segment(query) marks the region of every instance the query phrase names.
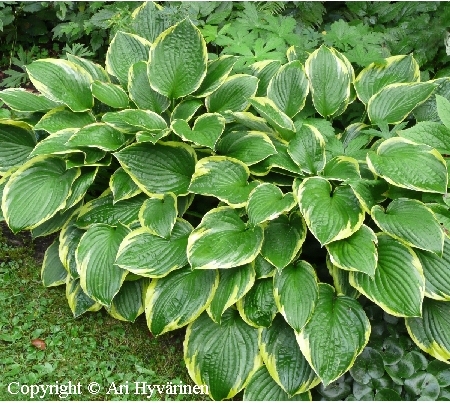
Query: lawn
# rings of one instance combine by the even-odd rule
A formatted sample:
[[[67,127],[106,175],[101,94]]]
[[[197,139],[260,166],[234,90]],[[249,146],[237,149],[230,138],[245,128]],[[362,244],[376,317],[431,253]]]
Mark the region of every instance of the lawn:
[[[194,384],[187,373],[182,357],[183,330],[154,338],[147,329],[144,315],[140,316],[134,324],[116,321],[103,310],[74,319],[66,301],[64,286],[53,288],[43,288],[40,278],[40,266],[48,239],[32,241],[26,233],[13,236],[3,223],[0,227],[0,374],[0,400],[120,400],[197,400],[206,399],[207,395],[195,394],[171,394],[180,391],[179,385],[186,385],[184,391],[188,392]],[[101,389],[98,394],[90,394],[87,387],[95,381]],[[144,386],[159,385],[160,392],[156,386],[151,394]],[[42,385],[45,389],[33,390],[28,385]],[[8,384],[12,393],[8,393]]]

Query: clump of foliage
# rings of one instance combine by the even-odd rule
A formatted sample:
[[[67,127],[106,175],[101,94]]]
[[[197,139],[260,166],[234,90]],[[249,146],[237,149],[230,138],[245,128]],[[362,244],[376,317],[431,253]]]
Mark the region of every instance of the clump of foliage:
[[[208,61],[206,40],[188,18],[168,28],[157,16],[155,3],[144,3],[132,16],[134,34],[117,31],[107,51],[105,68],[86,59],[68,54],[68,59],[41,59],[26,67],[38,95],[14,88],[0,92],[0,98],[13,112],[0,122],[0,189],[4,219],[13,231],[31,230],[34,237],[59,232],[59,236],[47,251],[42,270],[44,286],[66,284],[67,300],[75,316],[105,308],[115,319],[133,321],[144,311],[149,329],[156,336],[187,325],[183,358],[194,382],[208,385],[212,399],[229,399],[244,388],[245,400],[310,399],[310,390],[321,383],[325,388],[354,366],[375,331],[360,301],[363,294],[389,315],[404,319],[408,333],[418,347],[442,362],[450,360],[450,277],[447,269],[450,259],[448,177],[450,134],[450,78],[421,82],[419,67],[412,55],[388,57],[361,70],[356,76],[352,63],[336,49],[322,45],[306,58],[293,46],[287,50],[287,63],[268,59],[249,66],[249,74],[233,71],[241,58],[227,54]]]

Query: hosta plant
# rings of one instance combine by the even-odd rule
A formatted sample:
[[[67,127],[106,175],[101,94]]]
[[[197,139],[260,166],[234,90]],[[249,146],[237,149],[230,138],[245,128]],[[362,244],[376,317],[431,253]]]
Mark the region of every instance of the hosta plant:
[[[321,383],[325,387],[347,372],[364,349],[371,334],[371,323],[359,301],[362,294],[390,315],[405,319],[409,335],[420,348],[443,362],[450,359],[450,241],[445,233],[450,227],[447,162],[450,151],[450,79],[444,78],[420,83],[418,65],[412,56],[395,56],[356,72],[344,55],[324,45],[312,52],[303,66],[292,48],[288,52],[289,63],[267,60],[252,67],[253,75],[232,72],[238,58],[227,55],[208,61],[206,43],[197,28],[187,19],[165,30],[152,21],[152,2],[135,11],[133,25],[141,29],[142,36],[118,32],[108,48],[105,67],[69,54],[67,60],[41,59],[26,67],[38,94],[11,88],[0,93],[0,98],[13,112],[0,121],[0,188],[4,220],[13,231],[31,230],[33,237],[59,233],[45,255],[41,276],[45,286],[66,284],[67,299],[75,316],[104,307],[116,319],[133,321],[144,311],[150,331],[156,336],[187,325],[183,358],[194,382],[206,385],[213,400],[229,399],[244,389],[244,400],[309,400],[310,390]]]

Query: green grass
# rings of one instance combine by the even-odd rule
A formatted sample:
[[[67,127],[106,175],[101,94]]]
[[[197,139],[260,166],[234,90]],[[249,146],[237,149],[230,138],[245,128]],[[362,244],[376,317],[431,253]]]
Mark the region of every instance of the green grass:
[[[0,227],[0,400],[25,401],[60,400],[207,400],[207,395],[165,393],[167,385],[194,385],[185,368],[182,352],[184,330],[154,338],[148,331],[143,314],[134,324],[119,321],[109,316],[104,310],[93,313],[88,313],[74,320],[66,300],[64,287],[44,288],[40,279],[40,263],[34,259],[34,245],[28,237],[5,237]],[[17,382],[21,385],[53,385],[52,394],[40,392],[31,400],[30,389],[27,394],[10,394],[7,389],[10,382]],[[151,398],[147,398],[147,394],[135,394],[135,382],[164,385],[160,393],[155,390]],[[64,398],[63,388],[56,389],[56,385],[68,385],[69,381],[74,385],[80,384],[79,388],[72,389],[73,393]],[[87,389],[92,381],[101,386],[101,393],[91,395]],[[30,343],[34,338],[45,341],[46,348],[42,351]],[[18,383],[11,385],[13,393],[18,391]],[[109,387],[110,394],[106,393]]]

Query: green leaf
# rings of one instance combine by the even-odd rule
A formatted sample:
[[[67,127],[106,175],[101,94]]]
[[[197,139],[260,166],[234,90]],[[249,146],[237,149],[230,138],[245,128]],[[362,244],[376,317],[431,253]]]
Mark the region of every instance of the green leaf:
[[[141,109],[149,110],[159,114],[165,111],[170,106],[170,100],[163,95],[157,92],[150,86],[150,82],[147,73],[148,67],[148,63],[144,61],[141,61],[134,64],[130,67],[128,79],[128,92],[131,100]]]
[[[234,56],[229,55],[225,55],[220,57],[215,60],[209,62],[207,68],[207,73],[200,86],[194,94],[194,96],[199,97],[205,97],[209,95],[219,88],[223,84],[227,78],[238,58]]]
[[[436,84],[429,82],[421,83],[400,83],[387,85],[369,99],[367,107],[367,111],[370,121],[376,124],[381,122],[385,122],[391,124],[397,124],[403,121],[413,109],[428,99],[436,88]]]
[[[332,193],[332,186],[327,180],[319,177],[312,177],[304,180],[298,188],[297,198],[301,212],[310,230],[322,245],[335,241],[347,238],[360,228],[364,219],[364,212],[358,200],[352,190],[349,186],[338,186]]]
[[[394,56],[386,58],[384,64],[372,63],[361,71],[355,80],[354,85],[359,99],[366,105],[371,97],[389,84],[419,82],[420,78],[419,66],[411,54],[409,55]]]
[[[329,253],[326,257],[326,265],[330,275],[331,275],[333,281],[333,285],[335,289],[338,294],[342,294],[357,299],[361,294],[353,287],[350,284],[349,277],[350,279],[350,271],[344,270],[339,268],[331,262]]]
[[[161,139],[167,136],[171,133],[171,129],[164,129],[162,130],[142,131],[138,131],[136,134],[136,141],[139,142],[149,142],[153,144],[155,144]]]
[[[128,140],[124,134],[118,130],[104,123],[92,123],[94,124],[89,124],[78,130],[72,135],[66,143],[68,147],[89,147],[98,148],[105,151],[115,151],[123,146]]]
[[[112,192],[113,196],[113,203],[123,200],[129,199],[142,192],[139,188],[127,173],[120,167],[110,176],[109,186]]]
[[[75,64],[69,61],[61,59],[40,59],[26,66],[29,77],[31,81],[37,90],[48,99],[57,103],[63,103],[69,107],[73,112],[81,112],[90,110],[94,103],[91,88],[92,77],[86,71]]]
[[[1,208],[8,225],[14,233],[27,229],[35,228],[50,218],[65,206],[66,201],[70,193],[71,186],[80,173],[79,169],[66,170],[64,160],[56,157],[44,156],[39,156],[27,162],[11,175],[4,189]],[[34,202],[30,205],[30,198]]]
[[[76,129],[65,129],[50,135],[44,139],[37,143],[37,144],[30,154],[29,158],[41,155],[60,154],[79,153],[83,153],[79,148],[67,145],[68,140],[71,138],[76,131]]]
[[[217,152],[228,157],[236,158],[244,163],[248,166],[255,164],[263,160],[269,156],[277,153],[277,152],[269,136],[263,132],[255,131],[234,131],[225,134],[218,142],[216,146]]]
[[[236,74],[227,78],[219,88],[206,97],[205,102],[208,112],[216,112],[221,113],[229,111],[234,112],[238,112],[245,111],[249,106],[249,98],[256,94],[258,83],[258,78],[244,74]]]
[[[325,141],[319,130],[312,126],[305,124],[303,124],[289,143],[288,152],[292,159],[300,167],[302,171],[311,174],[316,174],[323,170],[326,162]]]
[[[383,310],[392,315],[400,317],[420,316],[422,311],[422,303],[424,296],[425,280],[423,274],[422,267],[416,255],[411,248],[390,237],[389,235],[382,233],[378,235],[378,262],[373,279],[369,275],[359,272],[350,272],[350,281],[351,285],[382,308]]]
[[[351,181],[357,181],[361,179],[359,164],[357,160],[351,157],[343,156],[338,156],[328,161],[323,169],[321,176],[325,178],[330,180]]]
[[[371,211],[371,216],[376,223],[384,232],[388,234],[409,246],[433,252],[442,256],[445,235],[434,215],[432,211],[427,208],[425,204],[417,200],[399,198],[391,202],[385,211],[381,206],[374,206]]]
[[[216,323],[220,324],[221,322],[222,314],[230,307],[239,300],[253,287],[255,280],[255,270],[252,264],[245,264],[245,265],[233,268],[225,269],[219,269],[219,285],[210,304],[207,309],[208,314]]]
[[[350,367],[350,373],[354,380],[359,383],[365,385],[369,383],[371,379],[376,379],[380,378],[384,375],[385,371],[383,359],[380,353],[375,349],[370,347],[366,347],[362,353],[357,357],[351,369]]]
[[[300,332],[310,318],[317,302],[318,296],[318,280],[314,268],[305,261],[301,260],[285,267],[282,271],[275,274],[273,285],[275,301],[279,311],[282,314],[286,321],[295,331]]]
[[[214,150],[217,141],[222,134],[225,127],[225,119],[220,114],[214,113],[207,113],[198,117],[195,121],[192,131],[187,122],[187,121],[179,119],[172,121],[171,126],[172,130],[185,141],[190,141],[196,144],[208,147]]]
[[[176,222],[178,212],[177,209],[177,199],[175,195],[170,193],[164,195],[153,197],[144,202],[139,212],[139,219],[141,226],[147,228],[155,235],[168,239],[171,235],[172,230]]]
[[[437,111],[440,119],[444,125],[448,128],[450,128],[450,101],[442,96],[440,95],[436,95],[436,99]]]
[[[107,112],[102,116],[102,120],[118,130],[127,133],[133,134],[139,131],[159,131],[167,128],[167,124],[161,116],[149,110],[126,109],[118,112]]]
[[[293,61],[282,66],[270,81],[267,91],[267,97],[273,101],[278,108],[291,118],[295,116],[304,106],[309,90],[309,84],[303,65],[298,61]]]
[[[181,119],[187,122],[192,118],[200,107],[203,106],[203,102],[198,99],[188,99],[180,102],[173,110],[170,117],[171,121],[173,121],[177,119]]]
[[[136,318],[144,312],[144,308],[145,296],[149,283],[148,279],[142,279],[135,281],[129,281],[125,280],[119,291],[115,296],[108,311],[109,314],[116,319],[126,321],[135,322]]]
[[[306,225],[301,215],[297,212],[293,212],[290,216],[282,215],[268,222],[264,228],[264,242],[261,250],[261,254],[265,259],[276,267],[280,271],[294,260],[306,238],[307,230]]]
[[[257,182],[248,183],[250,173],[247,166],[239,160],[230,157],[214,156],[201,159],[195,167],[195,171],[188,191],[198,194],[214,196],[232,206],[237,208],[245,206],[250,193],[256,186]]]
[[[276,267],[271,264],[264,259],[261,254],[258,254],[254,262],[255,267],[256,279],[262,278],[273,277],[277,271]]]
[[[118,250],[115,264],[128,271],[145,277],[158,278],[164,277],[170,272],[184,267],[187,263],[186,249],[189,236],[193,229],[191,225],[185,220],[178,218],[174,226],[170,237],[166,239],[160,237],[154,234],[147,228],[139,228],[129,233],[122,242]]]
[[[140,61],[147,61],[149,57],[150,42],[139,36],[121,31],[117,31],[114,37],[111,41],[106,56],[106,71],[117,78],[122,86],[122,87],[127,88],[128,82],[128,73],[131,66]]]
[[[92,80],[95,80],[103,82],[109,82],[110,80],[108,75],[102,66],[91,61],[74,55],[70,53],[66,53],[67,59],[71,62],[77,65],[83,69],[91,76]]]
[[[260,252],[263,241],[263,231],[262,227],[258,225],[253,228],[246,228],[245,223],[241,219],[237,211],[231,207],[220,207],[211,210],[203,216],[201,223],[194,230],[189,237],[187,251],[189,262],[194,269],[205,269],[228,268],[240,266],[253,261]]]
[[[432,360],[434,361],[429,362],[425,369],[429,373],[435,376],[438,382],[440,387],[446,387],[450,385],[450,365],[441,361],[437,360]]]
[[[426,251],[416,250],[415,251],[421,263],[425,278],[425,296],[432,299],[450,301],[450,274],[448,268],[450,265],[450,239],[445,235],[444,241],[444,245],[442,257]]]
[[[450,333],[449,329],[450,317],[450,302],[436,301],[431,299],[425,298],[422,308],[422,318],[406,318],[406,326],[409,334],[418,347],[427,353],[440,360],[448,363],[450,358]]]
[[[262,357],[269,373],[279,386],[290,396],[306,392],[321,382],[304,357],[297,343],[294,330],[278,315],[274,320],[270,328],[264,328],[261,333],[260,338],[260,348]]]
[[[370,228],[363,224],[357,231],[347,238],[330,243],[326,247],[330,257],[331,262],[338,267],[345,270],[361,272],[373,277],[374,275],[377,264],[378,256],[376,245],[378,241],[376,235]]]
[[[372,207],[386,200],[386,193],[389,187],[388,183],[384,179],[372,180],[362,179],[360,180],[352,181],[349,183],[356,196],[359,201],[365,212],[370,213]]]
[[[180,98],[192,93],[198,89],[206,75],[207,65],[207,53],[206,44],[200,32],[189,19],[184,20],[166,30],[158,36],[152,46],[150,52],[150,61],[148,67],[148,75],[151,87],[156,91],[165,96],[172,99]]]
[[[295,133],[295,128],[293,123],[291,119],[281,110],[277,106],[273,101],[268,98],[264,97],[253,97],[249,99],[251,104],[262,117],[281,135],[283,139],[288,140],[288,141],[292,139]]]
[[[450,129],[438,122],[423,121],[410,128],[398,131],[398,135],[401,137],[416,143],[424,144],[432,147],[442,154],[450,154]]]
[[[34,127],[34,130],[43,130],[53,134],[59,131],[74,128],[81,128],[90,124],[95,123],[95,118],[91,112],[86,112],[76,113],[68,110],[63,107],[58,107],[46,113]]]
[[[257,131],[270,134],[274,134],[274,131],[267,125],[266,120],[253,114],[249,112],[230,112],[229,116],[234,118],[236,122],[242,125],[251,130]]]
[[[168,22],[160,15],[159,11],[163,10],[163,7],[153,2],[146,2],[133,11],[131,26],[134,31],[144,38],[151,42],[153,42],[157,37],[167,26]]]
[[[11,120],[0,121],[0,175],[4,175],[10,168],[21,166],[27,159],[36,144],[36,139],[33,133],[27,126]]]
[[[47,249],[44,255],[41,272],[41,278],[42,282],[45,287],[50,287],[65,284],[68,276],[68,272],[62,264],[59,257],[59,240],[55,239],[51,245]]]
[[[107,190],[99,197],[88,202],[81,209],[77,221],[77,225],[81,228],[87,228],[93,224],[98,223],[107,224],[112,226],[116,226],[120,223],[127,225],[132,223],[138,221],[138,214],[142,204],[147,198],[144,194],[139,194],[131,198],[122,201],[114,202],[114,197],[110,190]]]
[[[437,379],[431,374],[421,372],[414,375],[410,378],[405,380],[404,386],[406,391],[410,393],[414,398],[420,398],[416,400],[422,400],[433,401],[437,399],[440,392],[440,388]]]
[[[190,376],[197,385],[207,385],[210,396],[215,400],[221,400],[234,397],[246,384],[262,363],[259,353],[258,342],[258,331],[245,323],[240,317],[236,310],[229,308],[223,315],[221,324],[214,323],[205,312],[195,321],[188,326],[184,343],[184,359]]]
[[[254,225],[277,218],[281,213],[288,212],[295,206],[296,202],[292,193],[290,192],[285,194],[276,186],[270,183],[265,183],[258,186],[249,194],[248,203],[246,208],[250,223]]]
[[[110,106],[114,108],[127,108],[129,104],[129,99],[127,93],[119,86],[114,84],[101,82],[102,81],[94,81],[92,84],[92,92],[95,98],[104,104]]]
[[[103,224],[93,224],[82,236],[76,250],[75,256],[79,274],[80,274],[80,284],[83,290],[89,297],[103,305],[109,307],[114,297],[118,292],[128,272],[114,264],[116,255],[120,244],[129,231],[127,227],[120,225],[115,228],[111,226]]]
[[[145,310],[148,328],[155,335],[160,335],[169,331],[180,328],[194,321],[206,308],[210,303],[218,284],[219,278],[217,270],[192,270],[186,266],[186,268],[174,271],[163,278],[152,280],[147,292],[145,302]]]
[[[68,304],[75,318],[79,317],[84,313],[89,311],[92,312],[99,311],[102,307],[102,305],[96,302],[84,293],[80,285],[80,280],[76,279],[74,280],[68,275],[66,285],[66,297],[68,301]]]
[[[372,172],[382,177],[388,182],[393,185],[403,188],[420,191],[436,193],[445,193],[447,187],[448,175],[445,161],[441,155],[434,149],[428,146],[417,144],[403,138],[395,137],[384,141],[380,144],[376,152],[370,150],[367,155],[367,164]]]
[[[35,94],[21,88],[10,88],[4,90],[0,92],[0,98],[7,106],[13,110],[20,112],[46,112],[56,107],[61,104],[59,102],[55,102],[41,95]]]
[[[158,144],[140,143],[133,144],[114,154],[123,168],[140,188],[144,192],[150,196],[172,192],[176,195],[186,195],[188,192],[188,188],[195,170],[196,158],[195,151],[189,146],[183,143],[177,142],[159,142]],[[151,160],[147,157],[151,155]]]
[[[352,77],[344,60],[346,58],[334,50],[323,45],[318,49],[310,54],[305,64],[305,70],[309,80],[313,104],[318,113],[325,118],[336,114],[341,108],[349,103],[350,97],[350,85]]]
[[[355,299],[341,295],[336,296],[333,287],[327,284],[319,284],[319,296],[317,304],[310,320],[297,336],[297,341],[304,356],[311,366],[321,379],[325,387],[337,379],[353,365],[357,356],[362,352],[369,339],[370,331],[370,323],[363,309]]]
[[[78,279],[79,275],[75,257],[76,249],[78,245],[81,238],[85,232],[77,227],[72,220],[63,227],[59,235],[59,257],[61,262],[69,274],[72,279]]]
[[[256,327],[269,327],[278,311],[274,298],[273,291],[273,281],[271,278],[257,279],[253,286],[236,304],[236,305],[243,320],[250,325]]]

